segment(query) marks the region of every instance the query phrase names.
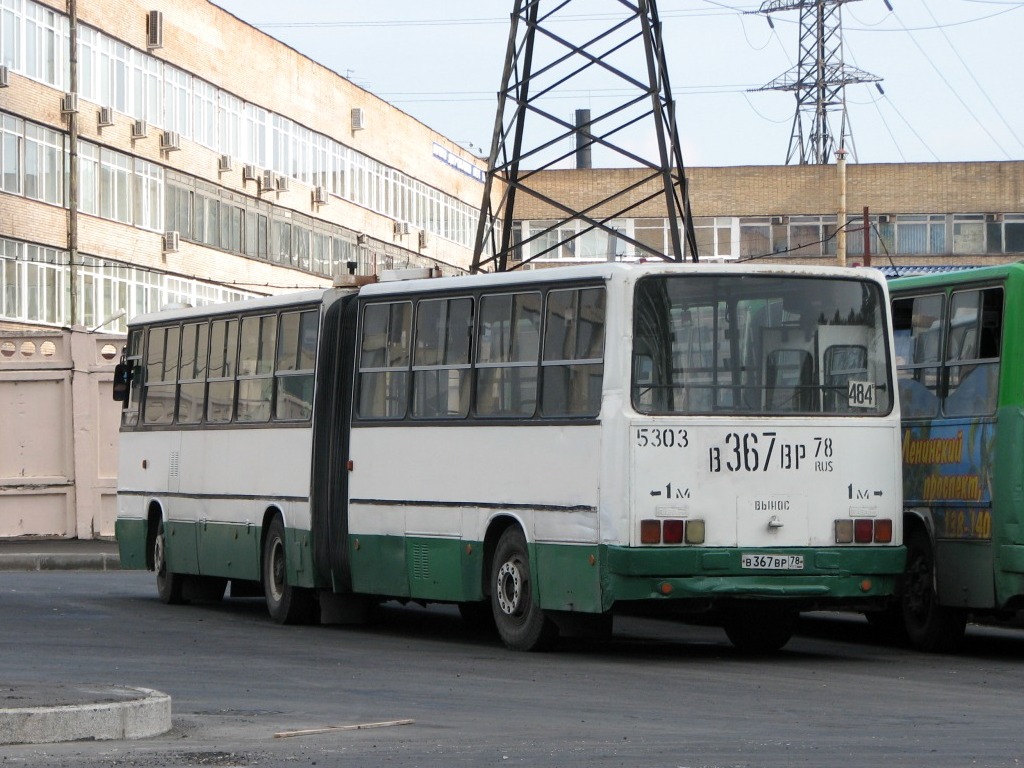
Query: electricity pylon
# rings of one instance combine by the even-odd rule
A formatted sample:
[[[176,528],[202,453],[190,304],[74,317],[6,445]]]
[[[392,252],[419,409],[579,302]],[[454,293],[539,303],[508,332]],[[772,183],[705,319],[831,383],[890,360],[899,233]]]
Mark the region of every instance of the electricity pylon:
[[[643,257],[682,261],[684,230],[689,258],[697,260],[686,182],[656,0],[515,0],[471,270],[511,270],[593,232],[606,234],[610,243],[620,244]],[[581,204],[576,193],[552,197],[549,189],[536,186],[538,172],[565,165],[572,156],[588,156],[591,148],[612,159],[608,166],[639,167],[647,171],[597,201]],[[616,228],[615,220],[636,216],[642,205],[662,197],[671,253],[666,254]],[[587,120],[568,120],[555,112],[567,96],[586,99],[597,88],[603,93],[614,90],[617,103]],[[517,206],[531,203],[544,212],[545,227],[515,243],[513,228]],[[516,248],[531,244],[531,257],[517,261]],[[643,208],[643,217],[656,216],[649,206]],[[657,151],[644,149],[653,144]]]
[[[799,9],[800,13],[799,59],[795,67],[757,90],[794,91],[796,98],[796,108],[786,161],[787,166],[795,159],[801,164],[828,164],[838,149],[845,149],[856,161],[856,154],[850,129],[844,88],[850,84],[879,82],[881,78],[845,64],[843,58],[841,6],[850,0],[765,0],[757,12],[762,14]],[[841,116],[838,135],[832,130],[830,116],[838,111]]]

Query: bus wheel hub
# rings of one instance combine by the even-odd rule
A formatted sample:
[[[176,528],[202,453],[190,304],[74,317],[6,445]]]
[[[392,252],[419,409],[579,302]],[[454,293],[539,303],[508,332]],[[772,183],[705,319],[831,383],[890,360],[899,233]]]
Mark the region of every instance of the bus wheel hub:
[[[498,571],[496,588],[499,607],[505,615],[512,615],[516,613],[521,600],[522,578],[519,568],[513,562],[505,562]]]

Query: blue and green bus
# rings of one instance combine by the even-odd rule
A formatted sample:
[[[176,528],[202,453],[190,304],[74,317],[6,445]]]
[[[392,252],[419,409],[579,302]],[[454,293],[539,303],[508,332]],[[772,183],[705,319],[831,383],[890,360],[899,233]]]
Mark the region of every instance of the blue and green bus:
[[[890,283],[903,431],[901,440],[904,474],[904,528],[908,557],[900,617],[912,643],[925,650],[952,651],[960,645],[969,615],[1007,617],[1024,607],[1024,367],[1016,355],[1024,341],[1024,263],[896,279]]]

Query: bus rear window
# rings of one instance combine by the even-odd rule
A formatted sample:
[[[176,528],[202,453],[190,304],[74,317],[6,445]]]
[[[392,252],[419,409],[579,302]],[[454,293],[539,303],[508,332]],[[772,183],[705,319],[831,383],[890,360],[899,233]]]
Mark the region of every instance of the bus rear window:
[[[804,277],[687,275],[648,277],[638,281],[635,295],[632,382],[632,403],[639,412],[656,414],[699,414],[703,413],[876,415],[890,412],[892,401],[886,341],[885,308],[880,287],[869,281]]]

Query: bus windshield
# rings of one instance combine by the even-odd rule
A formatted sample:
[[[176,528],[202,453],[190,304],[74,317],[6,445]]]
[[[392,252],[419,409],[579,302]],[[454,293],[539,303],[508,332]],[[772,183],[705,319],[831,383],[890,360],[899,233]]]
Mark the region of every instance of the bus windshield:
[[[747,274],[722,275],[650,276],[636,282],[631,399],[638,412],[652,414],[727,414],[766,415],[823,414],[853,416],[887,414],[892,406],[882,291],[877,284],[864,280]]]

